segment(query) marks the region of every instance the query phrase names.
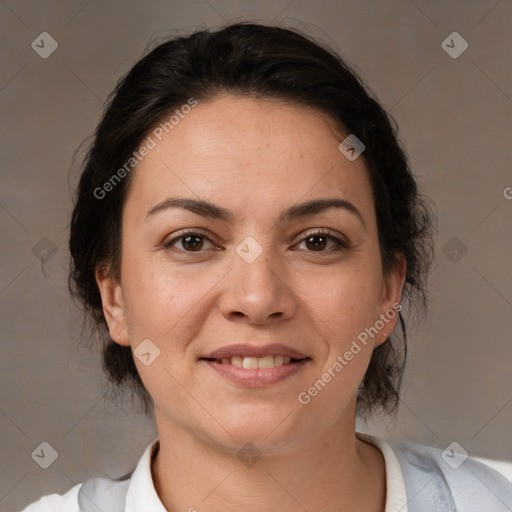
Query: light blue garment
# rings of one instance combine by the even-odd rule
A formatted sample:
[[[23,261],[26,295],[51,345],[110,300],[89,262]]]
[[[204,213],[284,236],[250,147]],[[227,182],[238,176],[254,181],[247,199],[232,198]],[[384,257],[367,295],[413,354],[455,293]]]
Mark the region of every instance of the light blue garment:
[[[124,512],[126,500],[126,496],[130,482],[131,472],[128,475],[116,480],[95,477],[87,480],[83,483],[78,494],[78,501],[81,512],[96,512],[100,511],[119,512]]]
[[[407,512],[512,512],[512,484],[502,474],[473,459],[467,458],[456,470],[443,460],[440,449],[413,442],[386,442],[392,448],[400,464],[404,478],[407,496]],[[81,512],[97,512],[101,510],[112,512],[124,512],[126,495],[130,482],[131,473],[115,481],[103,478],[91,478],[82,485],[78,497]]]
[[[483,464],[469,457],[458,468],[452,468],[442,457],[442,450],[414,442],[388,442],[400,462],[406,487],[408,512],[512,512],[512,484],[503,475]]]

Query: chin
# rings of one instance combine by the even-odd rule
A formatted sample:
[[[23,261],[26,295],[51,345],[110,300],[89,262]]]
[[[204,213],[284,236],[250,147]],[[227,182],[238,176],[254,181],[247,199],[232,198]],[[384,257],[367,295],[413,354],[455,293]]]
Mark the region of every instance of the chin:
[[[224,419],[221,424],[227,430],[222,432],[220,444],[236,452],[246,445],[252,444],[262,451],[269,453],[282,451],[287,446],[297,441],[297,435],[304,424],[289,410],[283,407],[267,406],[235,408],[228,414],[223,415]]]

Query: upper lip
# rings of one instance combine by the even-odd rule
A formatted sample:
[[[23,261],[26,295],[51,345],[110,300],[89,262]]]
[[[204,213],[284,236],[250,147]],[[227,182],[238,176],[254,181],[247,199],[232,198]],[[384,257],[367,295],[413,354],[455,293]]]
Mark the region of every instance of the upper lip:
[[[262,346],[258,346],[247,344],[234,344],[220,348],[202,357],[206,359],[216,359],[229,358],[234,356],[249,357],[263,357],[269,355],[278,355],[295,359],[302,359],[308,357],[293,348],[280,344],[269,344]]]

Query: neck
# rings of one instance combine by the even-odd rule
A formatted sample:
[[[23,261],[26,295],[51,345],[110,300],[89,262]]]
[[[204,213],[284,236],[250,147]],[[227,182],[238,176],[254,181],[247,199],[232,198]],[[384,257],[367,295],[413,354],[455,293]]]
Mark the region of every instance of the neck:
[[[200,438],[187,430],[180,428],[155,409],[159,438],[159,449],[152,464],[152,475],[156,490],[163,504],[169,512],[184,510],[208,510],[212,512],[249,511],[268,512],[276,510],[276,505],[283,512],[310,510],[343,511],[364,510],[368,512],[382,512],[385,507],[386,488],[384,460],[380,450],[355,438],[355,422],[337,423],[317,437],[295,449],[271,455],[261,454],[261,458],[241,460],[235,453]]]

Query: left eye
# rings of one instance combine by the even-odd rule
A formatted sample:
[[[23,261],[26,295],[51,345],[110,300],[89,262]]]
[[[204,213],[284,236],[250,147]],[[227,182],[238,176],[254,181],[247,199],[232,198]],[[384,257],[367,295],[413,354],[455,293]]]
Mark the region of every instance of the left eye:
[[[329,241],[333,242],[335,246],[332,250],[340,250],[348,247],[348,245],[337,237],[321,231],[308,234],[299,244],[305,243],[308,248],[312,248],[312,252],[327,252],[323,250],[325,249]]]

